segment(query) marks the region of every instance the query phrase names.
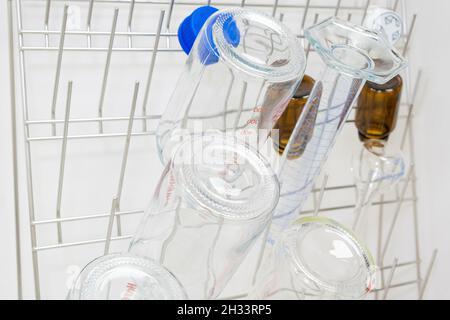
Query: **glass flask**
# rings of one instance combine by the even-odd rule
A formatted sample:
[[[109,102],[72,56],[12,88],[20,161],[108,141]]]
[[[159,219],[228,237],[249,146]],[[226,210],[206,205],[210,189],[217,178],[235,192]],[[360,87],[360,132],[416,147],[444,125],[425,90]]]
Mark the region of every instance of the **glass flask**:
[[[351,108],[361,89],[367,80],[378,83],[386,83],[397,75],[399,71],[406,67],[406,62],[388,42],[384,37],[377,33],[334,17],[328,19],[305,30],[305,35],[312,47],[319,55],[323,63],[321,76],[317,78],[307,103],[297,123],[293,133],[280,162],[278,170],[281,187],[281,194],[279,203],[274,213],[274,228],[283,229],[290,225],[300,211],[312,188],[313,184],[328,156],[350,112]],[[300,137],[304,141],[308,141],[301,156],[293,159],[288,158],[289,153],[297,148],[295,143]]]
[[[280,155],[282,155],[288,143],[297,122],[311,93],[315,82],[313,78],[305,74],[300,84],[300,85],[284,111],[274,126],[274,130],[278,130],[278,137],[274,141],[274,146]],[[309,140],[308,140],[312,135],[312,131],[311,133],[306,135],[307,139],[297,139],[291,147],[290,152],[287,156],[287,159],[292,159],[300,157],[303,153]]]
[[[190,299],[216,299],[263,230],[267,227],[279,197],[279,187],[277,179],[271,167],[259,153],[235,137],[217,134],[213,132],[197,136],[193,135],[179,146],[167,166],[159,182],[153,199],[130,246],[130,253],[156,260],[175,275],[185,289]]]
[[[110,254],[95,259],[84,268],[77,278],[68,295],[68,299],[73,300],[175,300],[186,299],[186,295],[183,288],[175,277],[166,269],[153,260],[146,259],[128,254]]]
[[[293,299],[297,300],[310,299],[362,299],[374,288],[376,269],[373,259],[370,253],[355,237],[350,231],[333,220],[320,217],[309,217],[298,220],[288,229],[284,232],[273,253],[265,272],[253,288],[251,299]]]
[[[274,125],[298,87],[305,68],[305,54],[300,42],[285,26],[265,14],[241,8],[218,10],[208,18],[201,29],[191,49],[183,72],[163,114],[156,132],[157,144],[163,163],[167,163],[176,146],[191,135],[213,130],[219,133],[226,133],[259,145],[266,141]]]
[[[355,213],[355,217],[352,228],[355,230],[361,217],[370,206],[374,198],[392,189],[406,174],[407,163],[404,156],[400,149],[392,147],[382,140],[366,140],[361,146],[360,150],[352,160],[352,171],[354,176],[357,194]]]

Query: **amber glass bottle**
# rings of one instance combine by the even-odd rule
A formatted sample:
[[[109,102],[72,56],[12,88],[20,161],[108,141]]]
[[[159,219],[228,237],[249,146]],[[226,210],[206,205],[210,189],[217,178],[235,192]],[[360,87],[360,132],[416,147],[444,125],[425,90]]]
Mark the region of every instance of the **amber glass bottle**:
[[[362,90],[357,103],[355,122],[359,135],[361,141],[372,140],[387,140],[391,132],[395,129],[401,95],[403,81],[399,75],[383,85],[367,82]]]
[[[315,81],[309,75],[305,75],[301,83],[293,97],[289,102],[286,108],[276,123],[273,129],[278,130],[279,139],[274,139],[274,145],[280,155],[283,153],[288,143],[292,133],[308,99],[314,86]],[[303,143],[295,143],[289,154],[288,158],[297,158],[301,156],[304,150]]]

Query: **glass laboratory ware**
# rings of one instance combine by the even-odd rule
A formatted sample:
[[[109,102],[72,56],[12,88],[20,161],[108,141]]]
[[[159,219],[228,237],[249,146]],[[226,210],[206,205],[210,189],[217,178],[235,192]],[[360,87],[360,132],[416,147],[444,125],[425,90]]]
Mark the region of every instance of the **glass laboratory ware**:
[[[269,164],[258,152],[234,137],[212,133],[190,137],[180,145],[166,167],[151,203],[137,232],[130,245],[130,253],[156,260],[176,276],[185,289],[190,299],[212,299],[217,298],[260,234],[267,227],[279,197],[279,187],[277,179]]]
[[[390,190],[405,176],[407,167],[403,153],[397,148],[393,148],[382,140],[367,140],[362,145],[357,155],[352,158],[352,171],[354,176],[357,194],[355,213],[355,219],[353,225],[353,231],[357,227],[361,217],[367,208],[369,208],[374,198]]]
[[[175,277],[166,269],[153,260],[146,259],[128,254],[111,254],[97,258],[90,263],[82,270],[71,289],[68,296],[69,300],[177,300],[186,299],[186,295],[183,288]]]
[[[363,88],[358,100],[355,118],[355,124],[358,130],[360,141],[371,140],[387,140],[395,128],[400,103],[403,81],[400,74],[384,84],[379,84],[371,82],[367,82]]]
[[[386,83],[380,84],[368,81],[364,86],[358,99],[355,120],[355,124],[358,130],[360,140],[388,140],[389,136],[395,128],[400,104],[403,81],[400,75],[398,75]],[[370,7],[366,18],[364,22],[365,26],[380,33],[393,45],[398,42],[401,37],[403,24],[400,16],[395,12],[384,8],[374,7]]]
[[[288,229],[282,235],[276,246],[265,273],[256,284],[252,292],[251,298],[258,299],[293,299],[297,300],[310,299],[362,299],[374,288],[376,269],[373,259],[370,253],[355,237],[349,230],[333,220],[321,217],[309,217],[298,220]]]
[[[283,113],[275,124],[274,129],[278,131],[278,137],[274,141],[274,146],[280,155],[283,153],[288,143],[297,122],[301,114],[313,88],[315,82],[313,78],[305,74],[300,85],[292,98],[289,102]],[[290,152],[287,156],[288,159],[299,158],[303,153],[309,140],[307,139],[303,140],[299,139],[293,143]],[[312,136],[312,133],[306,136],[309,138]]]
[[[298,87],[305,68],[305,54],[300,42],[285,26],[265,14],[241,8],[218,10],[208,18],[201,29],[191,49],[183,72],[163,114],[156,132],[158,148],[163,163],[167,163],[176,146],[191,135],[213,130],[219,133],[225,133],[256,144],[264,144],[274,125]],[[271,91],[268,99],[268,90],[277,87],[276,91]]]
[[[275,210],[273,224],[278,230],[288,227],[300,211],[332,147],[348,116],[352,106],[366,80],[378,83],[385,83],[397,75],[399,71],[406,67],[406,62],[386,40],[383,36],[360,26],[332,17],[305,30],[305,35],[312,47],[319,55],[323,62],[322,74],[316,81],[305,108],[300,117],[280,162],[278,170],[281,187],[281,194],[278,206]],[[288,159],[287,154],[296,148],[295,141],[302,137],[304,141],[308,141],[301,156],[295,159]],[[307,140],[303,137],[311,135]]]

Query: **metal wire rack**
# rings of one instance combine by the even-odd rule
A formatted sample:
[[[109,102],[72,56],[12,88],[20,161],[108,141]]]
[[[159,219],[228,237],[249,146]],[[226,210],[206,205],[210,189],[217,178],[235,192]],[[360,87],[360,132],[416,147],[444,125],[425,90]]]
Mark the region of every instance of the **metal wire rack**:
[[[371,4],[376,4],[377,0],[334,1],[244,0],[229,1],[120,0],[8,0],[11,79],[13,122],[17,252],[17,282],[19,299],[24,295],[23,275],[28,272],[22,265],[22,257],[31,253],[32,277],[35,298],[62,298],[66,287],[55,283],[66,278],[70,263],[81,266],[98,255],[109,252],[110,247],[123,248],[130,237],[148,199],[160,170],[156,153],[146,137],[152,138],[158,120],[174,84],[171,80],[181,68],[184,59],[176,38],[176,29],[181,18],[199,5],[212,4],[219,7],[242,6],[263,10],[283,21],[303,40],[303,28],[332,15],[358,23],[363,21]],[[420,252],[415,169],[411,167],[410,173],[398,188],[394,197],[382,197],[372,205],[378,208],[376,244],[376,256],[382,277],[373,297],[387,299],[390,289],[417,286],[417,299],[423,297],[436,256],[435,250],[424,274]],[[414,258],[403,261],[394,256],[393,263],[386,263],[401,212],[406,202],[412,204],[412,232],[414,240]],[[355,206],[355,201],[326,206],[322,200],[343,192],[354,195],[355,185],[350,182],[327,186],[328,174],[320,187],[314,188],[311,207],[300,214],[326,214],[332,212],[350,212]],[[413,110],[415,93],[420,81],[420,72],[413,89],[404,93],[398,129],[400,147],[406,150],[414,164]],[[407,55],[417,16],[405,16],[405,1],[382,1],[403,14],[407,30],[401,42],[401,50]],[[100,166],[115,172],[109,177],[100,169],[88,171],[88,162],[98,162],[99,152],[115,160],[100,162]],[[20,212],[21,169],[26,171],[27,209]],[[20,213],[28,211],[28,236],[20,232]],[[398,269],[415,268],[414,277],[403,279]],[[87,197],[78,196],[83,192],[78,183],[84,179]],[[148,190],[132,198],[141,185],[147,185]],[[148,168],[131,173],[137,162]],[[243,298],[246,293],[235,292],[228,298]],[[315,52],[305,45],[309,58],[314,59]],[[68,166],[71,161],[84,163],[81,167]],[[387,221],[385,212],[389,205],[393,210]],[[93,147],[87,141],[94,141],[105,144]],[[21,162],[22,139],[26,150]],[[26,237],[31,242],[30,251],[26,250]],[[387,233],[382,232],[386,221],[388,225]],[[78,189],[69,187],[75,180]],[[81,203],[88,198],[86,207]]]

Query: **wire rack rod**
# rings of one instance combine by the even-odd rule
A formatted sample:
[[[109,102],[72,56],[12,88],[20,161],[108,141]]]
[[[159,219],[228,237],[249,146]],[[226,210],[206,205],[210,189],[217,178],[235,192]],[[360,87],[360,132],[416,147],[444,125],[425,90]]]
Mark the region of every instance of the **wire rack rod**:
[[[49,250],[54,249],[58,249],[77,246],[93,244],[99,243],[106,242],[106,238],[101,238],[103,239],[97,239],[82,241],[65,243],[52,245],[42,246],[33,247],[33,251],[35,252]],[[124,235],[126,236],[121,236],[111,237],[111,241],[126,240],[132,239],[132,235]]]
[[[97,214],[85,215],[81,215],[72,217],[58,218],[41,220],[33,221],[32,225],[36,226],[50,224],[71,222],[87,220],[105,218],[110,215],[106,213],[99,213]],[[355,205],[346,205],[344,206],[339,206],[320,208],[318,211],[319,213],[324,212],[346,210],[355,208]],[[116,213],[117,216],[125,216],[129,215],[142,214],[145,210],[137,209],[136,210],[118,211]],[[392,201],[375,202],[371,205],[375,206],[395,204],[399,201],[395,200],[390,200]],[[311,210],[306,210],[301,213],[301,215],[309,215],[315,212],[315,209]],[[411,198],[407,198],[402,201],[407,202],[412,202],[415,200]]]
[[[161,1],[157,1],[135,0],[135,5],[170,5],[173,0]],[[257,3],[253,3],[244,2],[244,7],[267,8],[273,8],[274,3],[263,3],[261,2]],[[118,5],[125,4],[129,4],[132,0],[94,0],[95,3],[112,4]],[[301,9],[305,9],[306,6],[303,4],[278,4],[276,7],[286,9],[292,9],[296,8]],[[212,1],[212,5],[222,7],[226,6],[229,7],[236,7],[243,5],[237,1],[233,2],[225,2],[215,3]],[[337,5],[325,5],[316,4],[308,6],[311,9],[335,10]],[[195,1],[184,1],[186,2],[177,3],[176,6],[179,7],[187,6],[192,7],[192,6],[196,7],[203,4]],[[360,11],[366,8],[363,6],[357,6],[343,5],[340,9],[349,10]],[[71,0],[71,2],[78,3],[87,3],[89,0]],[[42,2],[48,0],[21,0],[24,2],[36,2],[40,1]],[[62,3],[67,0],[52,0],[52,2],[58,3]]]
[[[70,135],[66,138],[71,139],[95,138],[114,137],[118,137],[126,135],[126,133],[97,133],[95,134]],[[70,119],[68,123],[74,122],[81,123],[85,122],[112,121],[122,121],[130,119],[123,117],[108,118],[94,117],[96,118],[76,119]],[[41,141],[56,140],[60,140],[64,138],[63,136],[40,136],[36,137],[27,137],[28,141]],[[35,125],[52,124],[64,122],[64,120],[59,120],[54,119],[50,120],[43,120],[29,121],[25,124],[30,125]],[[156,120],[160,119],[161,115],[152,115],[150,116],[134,116],[133,119],[136,120]],[[146,135],[155,135],[155,130],[149,131],[133,132],[132,134],[133,136]],[[351,119],[346,121],[347,124],[354,123],[356,120]],[[407,116],[399,116],[398,119],[399,120],[407,119]]]

